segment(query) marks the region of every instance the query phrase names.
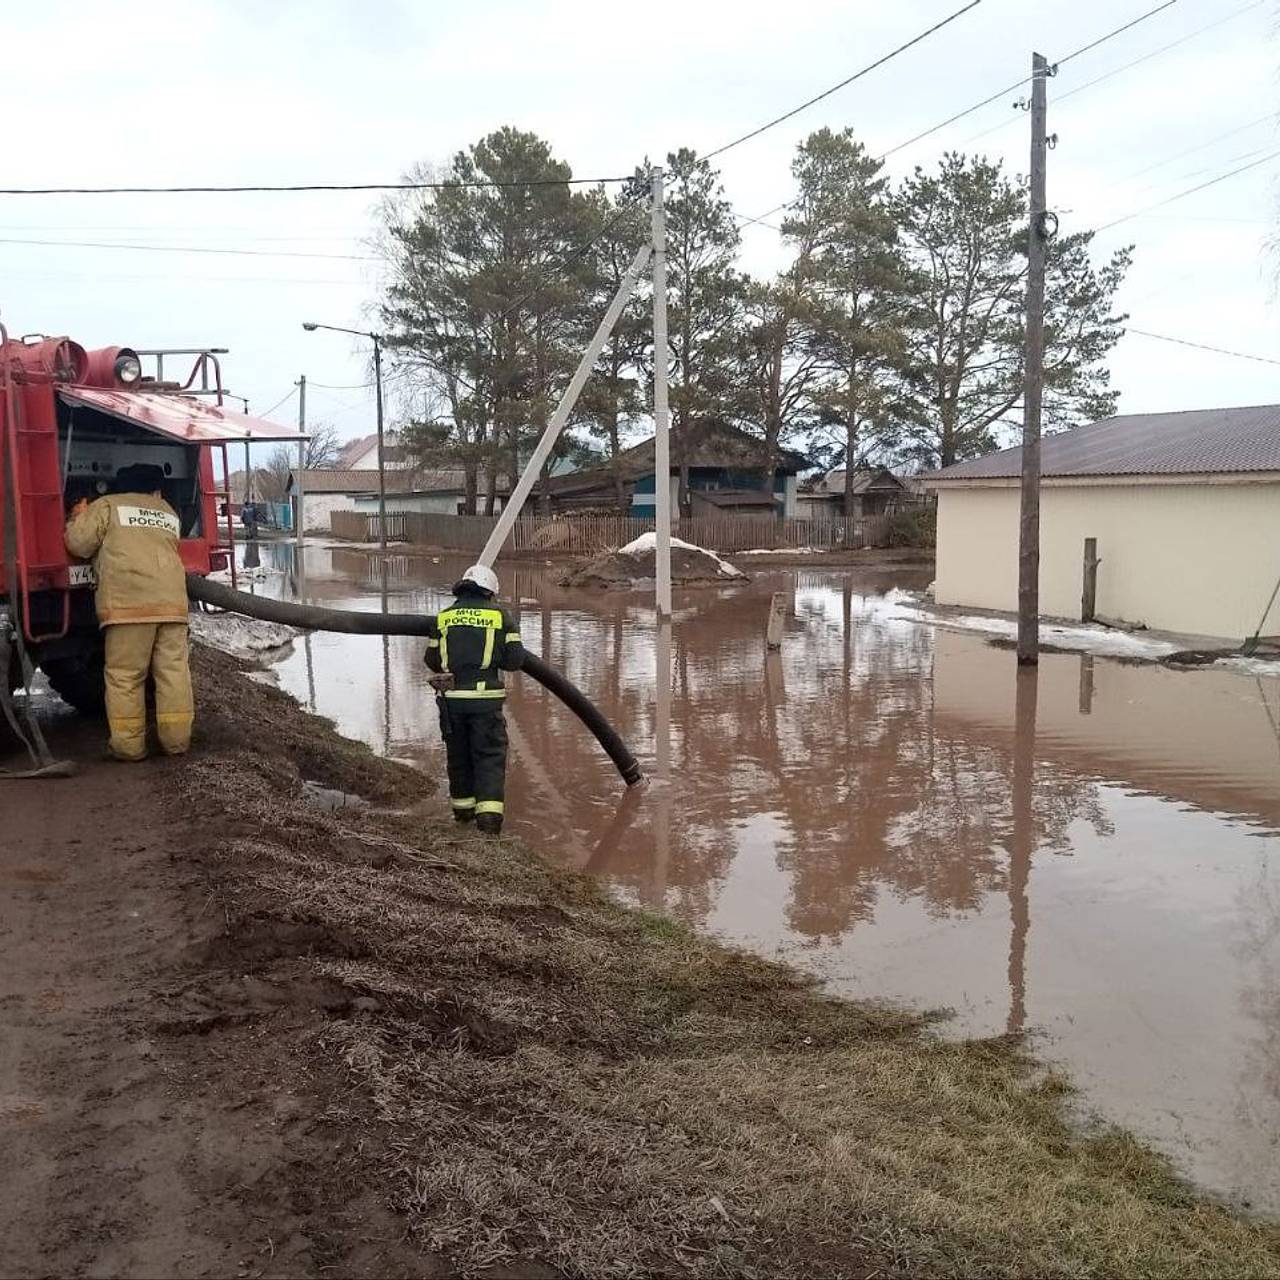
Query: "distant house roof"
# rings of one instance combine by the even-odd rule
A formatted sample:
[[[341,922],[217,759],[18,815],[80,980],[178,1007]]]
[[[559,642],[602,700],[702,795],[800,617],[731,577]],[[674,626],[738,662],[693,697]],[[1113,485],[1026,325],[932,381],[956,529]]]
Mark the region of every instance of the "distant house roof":
[[[683,460],[690,468],[721,468],[747,470],[762,466],[763,443],[760,439],[739,428],[716,419],[704,419],[683,430],[673,427],[670,434],[670,456],[673,475]],[[613,483],[614,465],[607,463],[600,466],[551,478],[544,483],[546,491],[559,495],[590,490]],[[655,439],[650,438],[618,454],[616,465],[624,480],[633,480],[653,474],[655,467]],[[794,474],[812,464],[802,454],[783,449],[778,455],[778,470]]]
[[[411,471],[389,469],[386,474],[386,492],[399,495],[435,493],[463,493],[465,489],[465,472],[460,469],[419,469]],[[309,494],[376,494],[380,487],[378,470],[323,468],[306,470],[303,474],[305,492]],[[496,486],[499,493],[507,493],[510,487],[503,477]],[[288,479],[288,489],[292,491],[295,476],[291,473]]]
[[[333,470],[344,470],[355,469],[358,461],[376,451],[377,435],[373,433],[348,442],[341,447],[335,459]],[[399,444],[399,435],[393,432],[385,432],[384,437],[384,466],[402,466],[407,460],[407,450]]]
[[[1041,449],[1041,474],[1046,477],[1161,476],[1272,472],[1280,472],[1280,405],[1261,406],[1118,416],[1043,438]],[[927,485],[1019,477],[1021,470],[1020,446],[959,463],[924,476]]]
[[[885,467],[860,469],[854,472],[853,493],[858,495],[871,491],[904,491],[909,487]],[[827,472],[804,487],[803,496],[822,498],[826,497],[835,498],[844,497],[846,469],[838,468]]]
[[[374,492],[378,490],[378,472],[337,468],[307,469],[303,472],[304,491],[308,494]],[[289,490],[293,489],[295,477],[291,472],[288,482]]]
[[[357,438],[344,444],[337,454],[334,470],[346,470],[351,469],[354,463],[372,448],[376,447],[377,437],[375,433]]]

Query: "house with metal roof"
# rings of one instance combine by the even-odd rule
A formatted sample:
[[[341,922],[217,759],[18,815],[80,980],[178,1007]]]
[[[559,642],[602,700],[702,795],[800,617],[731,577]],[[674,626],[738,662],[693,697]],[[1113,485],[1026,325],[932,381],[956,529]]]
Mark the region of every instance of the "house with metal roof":
[[[917,501],[906,482],[884,467],[868,467],[855,470],[851,487],[852,509],[849,514],[855,517],[884,515]],[[846,482],[846,469],[841,467],[817,475],[801,484],[797,498],[797,514],[800,518],[834,520],[845,516]]]
[[[797,473],[811,465],[801,454],[780,449],[772,478],[764,474],[761,439],[729,423],[711,418],[696,421],[685,428],[672,427],[670,435],[670,474],[668,478],[673,512],[677,509],[681,468],[687,469],[689,496],[694,515],[771,514],[788,517],[796,516]],[[621,452],[615,460],[588,469],[550,478],[539,489],[556,511],[618,506],[619,498],[630,514],[642,518],[654,517],[657,487],[653,436]]]
[[[1257,631],[1280,575],[1280,405],[1117,416],[1043,439],[1042,445],[1040,600],[1043,615],[1076,620],[1089,611],[1085,602],[1086,540],[1096,545],[1095,617],[1188,634],[1241,639]],[[1013,611],[1017,608],[1020,447],[951,465],[922,478],[938,498],[936,601],[940,604]],[[1280,612],[1273,612],[1262,634],[1280,633]]]

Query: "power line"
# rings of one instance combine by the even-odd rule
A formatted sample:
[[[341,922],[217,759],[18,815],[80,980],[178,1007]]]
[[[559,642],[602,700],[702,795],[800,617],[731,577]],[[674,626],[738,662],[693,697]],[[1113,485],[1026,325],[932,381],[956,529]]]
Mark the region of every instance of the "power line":
[[[293,386],[287,394],[268,409],[262,412],[259,416],[266,418],[294,397],[297,393],[297,388]]]
[[[307,384],[309,388],[317,388],[327,390],[353,390],[358,389],[365,390],[370,389],[374,386],[374,382],[365,382],[358,384],[323,384],[309,380]]]
[[[1218,354],[1271,365],[1280,365],[1280,360],[1248,353],[1241,352],[1130,327],[1126,327],[1125,332],[1183,346]]]
[[[296,251],[240,249],[194,246],[181,246],[115,242],[85,242],[65,240],[33,239],[0,237],[0,244],[52,247],[69,247],[154,252],[241,256],[273,257],[357,261],[377,261],[372,256],[364,255],[317,253]]]
[[[1055,106],[1075,95],[1093,87],[1184,44],[1265,3],[1270,0],[1252,0],[1248,4],[1194,31],[1143,55],[1054,97]],[[1008,127],[1017,121],[1011,119],[999,123],[965,140],[961,145],[966,146],[983,138]]]
[[[873,71],[956,20],[976,7],[983,0],[970,0],[970,2],[927,29],[828,89],[753,130],[706,154],[704,159],[710,160],[754,138],[812,106]]]
[[[1089,43],[1056,60],[1056,65],[1060,66],[1096,48],[1174,5],[1178,0],[1164,0],[1164,3],[1157,6]]]
[[[1233,177],[1253,169],[1280,157],[1280,148],[1246,164],[1180,192],[1163,200],[1121,216],[1094,229],[1096,234],[1102,232],[1214,186]]]
[[[885,151],[877,158],[882,160],[970,115],[1030,82],[1031,77],[1027,76],[955,114],[940,123]],[[1055,65],[1060,66],[1100,46],[1173,6],[1179,0],[1165,0],[1161,4],[1058,59]]]
[[[1029,83],[1033,77],[1028,76],[1020,79],[923,131],[879,154],[876,158],[881,161],[989,105]],[[1056,62],[1059,66],[1098,47],[1171,7],[1179,0],[1164,0],[1164,2],[1062,57]],[[792,201],[787,201],[757,217],[743,217],[743,226],[757,224],[779,230],[763,220],[772,214],[788,207]]]
[[[540,179],[526,179],[507,181],[479,180],[451,180],[431,182],[361,183],[329,183],[262,185],[153,186],[120,187],[0,188],[0,196],[51,195],[180,194],[219,194],[396,191],[498,188],[521,188],[552,186],[620,184],[632,181],[631,175],[617,177]]]

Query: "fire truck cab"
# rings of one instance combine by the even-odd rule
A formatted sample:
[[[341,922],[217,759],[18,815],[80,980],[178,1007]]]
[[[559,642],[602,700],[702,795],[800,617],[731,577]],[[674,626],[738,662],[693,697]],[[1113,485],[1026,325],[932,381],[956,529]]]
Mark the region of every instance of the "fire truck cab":
[[[112,347],[88,351],[67,337],[35,336],[12,340],[0,325],[0,624],[20,628],[30,655],[65,701],[82,710],[97,711],[103,703],[103,645],[94,609],[92,567],[70,558],[62,541],[66,517],[76,502],[109,493],[119,470],[140,461],[157,465],[164,471],[163,495],[180,517],[182,559],[189,573],[202,575],[235,566],[231,496],[226,490],[228,444],[300,440],[300,434],[228,408],[219,359],[225,349],[165,350]],[[186,377],[166,382],[165,359],[172,370],[180,359]],[[16,661],[0,677],[16,688],[19,678]]]

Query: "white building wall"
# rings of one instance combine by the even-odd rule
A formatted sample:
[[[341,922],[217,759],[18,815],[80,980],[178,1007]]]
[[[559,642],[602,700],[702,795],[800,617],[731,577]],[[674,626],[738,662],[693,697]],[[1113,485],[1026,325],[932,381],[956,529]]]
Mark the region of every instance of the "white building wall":
[[[1080,614],[1084,538],[1097,538],[1099,559],[1096,611],[1100,616],[1177,632],[1240,639],[1253,633],[1280,572],[1280,476],[1247,483],[1233,477],[1230,482],[1045,484],[1041,498],[1041,614],[1076,619]],[[1015,485],[944,487],[939,490],[936,599],[939,603],[1016,611],[1019,490]],[[1280,617],[1272,617],[1265,631],[1280,633]]]
[[[330,514],[334,511],[344,511],[355,510],[355,499],[347,494],[322,493],[316,494],[304,493],[304,532],[318,531],[328,533],[330,529]]]
[[[416,494],[387,494],[386,505],[388,513],[401,513],[405,512],[447,514],[457,514],[461,497],[458,493],[443,492]],[[379,509],[378,494],[361,494],[355,500],[355,509],[363,513],[376,514]]]

